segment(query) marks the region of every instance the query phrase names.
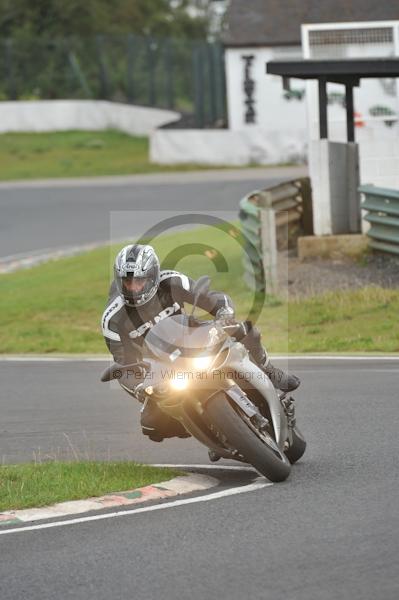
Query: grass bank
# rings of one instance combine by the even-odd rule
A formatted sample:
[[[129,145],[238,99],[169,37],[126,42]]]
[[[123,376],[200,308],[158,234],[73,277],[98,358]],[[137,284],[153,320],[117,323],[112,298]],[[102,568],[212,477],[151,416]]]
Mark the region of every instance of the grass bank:
[[[103,353],[107,351],[100,330],[100,320],[105,305],[112,273],[112,261],[119,247],[111,246],[93,251],[83,255],[49,263],[27,270],[0,276],[0,349],[2,353]],[[283,302],[276,298],[268,297],[265,305],[256,318],[257,325],[261,328],[265,343],[271,352],[399,352],[399,331],[397,325],[397,316],[399,312],[399,291],[373,287],[353,291],[339,290],[299,301]],[[152,241],[160,256],[163,268],[178,268],[195,278],[207,272],[212,278],[212,287],[229,292],[235,303],[238,319],[249,318],[254,297],[243,282],[241,261],[242,249],[234,235],[229,235],[229,229],[203,228],[158,238]]]
[[[183,473],[171,469],[150,467],[131,462],[108,463],[94,462],[79,462],[73,463],[49,462],[41,464],[32,464],[10,465],[0,467],[0,511],[46,506],[59,502],[97,497],[109,493],[130,490],[173,478]]]
[[[149,142],[147,137],[134,137],[115,130],[93,132],[77,131],[46,133],[12,133],[0,135],[0,180],[15,180],[49,178],[112,175],[124,175],[176,171],[197,170],[202,167],[194,164],[176,165],[154,165],[149,162]],[[207,170],[212,167],[204,166]]]

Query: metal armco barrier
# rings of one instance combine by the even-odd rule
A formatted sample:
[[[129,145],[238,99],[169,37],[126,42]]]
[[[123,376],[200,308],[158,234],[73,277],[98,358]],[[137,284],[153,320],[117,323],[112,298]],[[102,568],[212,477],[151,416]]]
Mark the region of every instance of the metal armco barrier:
[[[370,246],[375,249],[395,254],[399,254],[399,191],[375,187],[371,185],[360,186],[359,190],[364,196],[364,200],[361,206],[362,210],[367,210],[368,214],[364,218],[369,222],[371,226],[367,233],[370,240]]]
[[[243,260],[245,281],[251,288],[269,293],[275,293],[278,287],[277,256],[278,249],[283,247],[288,243],[289,231],[295,229],[299,232],[311,235],[313,231],[312,203],[310,179],[306,177],[283,183],[267,189],[253,192],[243,198],[240,202],[240,217],[241,227],[246,244]]]

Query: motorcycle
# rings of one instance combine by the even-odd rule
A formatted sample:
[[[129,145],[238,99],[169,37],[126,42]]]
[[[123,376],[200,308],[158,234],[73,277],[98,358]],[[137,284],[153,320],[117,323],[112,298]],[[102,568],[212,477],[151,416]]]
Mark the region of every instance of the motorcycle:
[[[186,431],[209,449],[211,461],[222,458],[235,460],[250,464],[261,474],[273,482],[280,482],[288,477],[291,467],[305,452],[306,442],[295,422],[292,409],[293,398],[283,393],[279,396],[267,375],[251,360],[245,347],[234,338],[233,328],[242,324],[229,324],[216,320],[200,320],[193,315],[200,295],[209,289],[210,278],[205,276],[196,281],[194,302],[191,314],[172,315],[160,320],[148,331],[141,349],[143,360],[130,365],[112,364],[102,375],[102,381],[109,381],[129,374],[133,377],[144,377],[146,395],[156,402],[161,411],[180,422]]]

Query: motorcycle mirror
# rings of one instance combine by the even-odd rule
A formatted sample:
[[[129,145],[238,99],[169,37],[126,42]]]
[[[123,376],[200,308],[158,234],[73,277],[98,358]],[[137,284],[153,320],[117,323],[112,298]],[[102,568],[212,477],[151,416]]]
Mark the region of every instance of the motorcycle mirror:
[[[193,305],[191,313],[191,317],[193,315],[199,299],[201,295],[206,293],[209,289],[210,285],[210,276],[204,275],[199,278],[195,283],[193,287],[194,299]]]
[[[143,369],[145,370],[149,368],[150,364],[144,361],[139,361],[134,363],[123,365],[115,362],[105,369],[105,370],[101,376],[101,382],[107,382],[113,379],[120,379],[126,371],[132,370],[136,372],[140,375]]]

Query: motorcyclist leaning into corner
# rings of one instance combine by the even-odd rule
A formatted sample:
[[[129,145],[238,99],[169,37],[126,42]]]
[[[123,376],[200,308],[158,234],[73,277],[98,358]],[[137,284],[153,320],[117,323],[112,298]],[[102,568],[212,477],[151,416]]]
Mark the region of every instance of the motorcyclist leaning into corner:
[[[108,303],[102,317],[102,330],[106,343],[116,362],[122,365],[132,364],[142,359],[140,348],[149,329],[159,320],[183,311],[184,303],[194,304],[194,281],[184,274],[173,270],[161,270],[159,260],[153,248],[149,245],[131,244],[123,248],[116,257],[114,265],[114,279],[110,287]],[[180,423],[163,413],[153,401],[146,395],[143,382],[123,376],[118,382],[124,389],[143,404],[141,415],[142,432],[154,441],[160,441],[167,437],[188,437],[189,435]],[[239,336],[236,331],[234,335],[248,350],[251,358],[268,376],[276,388],[285,391],[292,391],[299,386],[300,380],[292,374],[288,374],[272,365],[265,349],[262,345],[260,332],[249,320],[241,324]],[[218,319],[234,322],[234,309],[231,299],[223,292],[209,291],[201,295],[196,305]]]

